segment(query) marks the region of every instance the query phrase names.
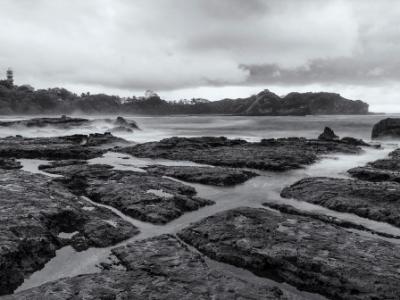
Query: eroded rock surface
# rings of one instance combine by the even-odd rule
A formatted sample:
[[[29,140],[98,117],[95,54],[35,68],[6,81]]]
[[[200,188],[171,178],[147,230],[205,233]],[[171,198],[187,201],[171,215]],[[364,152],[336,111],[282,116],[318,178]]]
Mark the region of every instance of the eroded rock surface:
[[[107,165],[91,165],[79,164],[62,167],[52,168],[46,169],[46,172],[63,175],[65,177],[57,179],[77,194],[86,196],[94,201],[114,207],[121,211],[127,215],[145,221],[159,224],[166,223],[180,216],[185,212],[196,210],[203,206],[213,204],[214,202],[197,197],[195,189],[189,186],[180,183],[173,180],[140,172],[116,170]]]
[[[225,262],[248,269],[258,274],[284,281],[303,290],[319,293],[333,299],[398,299],[400,292],[400,287],[398,283],[400,279],[400,246],[381,239],[360,235],[337,226],[307,217],[279,213],[263,209],[249,208],[238,208],[208,217],[181,231],[179,237],[205,254],[219,261]]]
[[[200,299],[207,299],[211,300],[218,299],[294,299],[306,299],[299,295],[295,295],[271,284],[260,284],[252,283],[223,272],[210,269],[201,255],[192,251],[185,245],[169,234],[157,237],[135,242],[113,250],[114,255],[127,270],[115,270],[63,279],[15,294],[4,298],[8,300],[14,299],[25,300],[46,299],[50,300],[83,299],[87,300],[108,299],[181,299],[187,300]]]
[[[333,141],[309,140],[302,138],[272,139],[263,140],[258,143],[252,143],[241,140],[231,140],[224,137],[210,137],[184,138],[174,137],[161,140],[158,142],[151,142],[118,149],[119,152],[124,152],[138,157],[161,158],[176,160],[187,160],[205,164],[218,166],[237,167],[279,171],[300,168],[316,161],[319,155],[331,153],[350,153],[354,154],[362,151],[360,147],[350,144]]]
[[[257,173],[235,168],[213,167],[204,167],[182,166],[171,166],[153,165],[146,168],[145,169],[148,173],[160,176],[166,176],[189,182],[220,186],[228,186],[242,183],[258,175]]]
[[[371,137],[372,135],[372,139],[387,138],[399,138],[400,136],[400,118],[388,118],[383,120],[382,120],[373,126],[372,132]]]
[[[50,159],[88,159],[100,156],[108,149],[113,147],[116,145],[126,144],[127,142],[108,133],[104,134],[75,135],[60,137],[32,138],[24,138],[20,136],[10,137],[0,139],[0,157],[7,158],[27,158]]]
[[[287,198],[292,198],[320,205],[336,211],[353,213],[359,216],[382,222],[386,222],[394,225],[400,227],[400,184],[392,182],[381,182],[377,183],[360,180],[345,179],[321,177],[312,177],[303,179],[282,190],[281,196]]]
[[[14,169],[18,169],[22,168],[22,164],[18,161],[13,158],[0,158],[0,169],[10,169],[8,170]]]
[[[61,185],[52,181],[49,177],[39,174],[34,174],[18,170],[9,171],[1,170],[0,175],[0,294],[10,293],[23,282],[24,276],[29,274],[41,268],[49,259],[55,255],[55,251],[62,246],[69,244],[79,251],[90,246],[102,247],[109,246],[126,239],[138,233],[137,228],[122,219],[107,209],[96,207],[89,202],[72,194]],[[67,238],[65,233],[76,233]]]

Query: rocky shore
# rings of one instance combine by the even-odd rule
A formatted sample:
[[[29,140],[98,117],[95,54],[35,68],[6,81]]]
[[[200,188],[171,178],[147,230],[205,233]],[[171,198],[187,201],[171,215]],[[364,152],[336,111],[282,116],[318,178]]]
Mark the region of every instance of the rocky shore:
[[[303,138],[265,139],[257,143],[253,143],[238,139],[232,140],[222,137],[179,138],[173,137],[156,142],[152,142],[131,146],[119,148],[118,151],[130,154],[137,157],[160,158],[164,158],[174,160],[185,160],[203,164],[218,166],[276,171],[282,171],[301,168],[307,165],[314,163],[321,155],[335,153],[339,153],[356,154],[362,152],[361,145],[339,140],[310,140]]]
[[[394,151],[387,157],[350,170],[348,178],[310,177],[299,180],[281,191],[282,202],[266,201],[256,208],[242,207],[222,211],[217,196],[212,200],[206,198],[226,190],[228,195],[245,185],[252,188],[258,179],[269,181],[276,170],[283,177],[294,172],[281,173],[307,166],[327,155],[336,153],[357,155],[372,145],[351,137],[340,138],[328,127],[317,139],[293,138],[263,140],[256,143],[219,137],[185,138],[174,137],[155,142],[133,145],[109,133],[45,138],[8,137],[0,140],[0,292],[2,299],[220,299],[398,299],[400,294],[400,249],[399,236],[367,228],[362,224],[312,211],[301,210],[284,203],[284,199],[291,198],[325,207],[333,211],[351,213],[364,218],[400,227],[399,216],[400,183],[396,180],[400,169],[400,150]],[[29,275],[40,269],[56,255],[56,251],[65,245],[80,251],[93,247],[109,247],[98,264],[98,272],[63,278],[12,294]],[[137,157],[197,162],[204,165],[169,165],[154,164],[124,170],[98,159],[107,151],[127,153]],[[47,159],[37,168],[46,174],[53,174],[57,177],[23,171],[19,158]],[[148,222],[148,228],[170,226],[174,228],[145,239],[140,239],[141,223],[132,219]],[[180,217],[187,213],[202,209],[211,210],[216,201],[220,212],[198,217],[186,224]],[[201,196],[202,185],[208,185],[208,192]],[[255,275],[237,275],[248,271]],[[238,273],[230,271],[233,265]]]

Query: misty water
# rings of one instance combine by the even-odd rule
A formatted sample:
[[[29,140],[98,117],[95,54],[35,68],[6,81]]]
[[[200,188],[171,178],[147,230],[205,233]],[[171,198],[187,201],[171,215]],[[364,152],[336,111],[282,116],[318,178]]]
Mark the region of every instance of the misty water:
[[[111,207],[92,202],[92,206],[102,206],[111,210],[140,229],[140,234],[118,245],[123,245],[131,241],[168,233],[174,233],[194,222],[221,211],[243,206],[264,208],[263,203],[276,203],[289,204],[301,210],[334,216],[340,219],[354,222],[374,231],[400,236],[400,229],[386,223],[369,220],[352,214],[336,212],[316,205],[291,199],[280,198],[280,190],[304,177],[313,176],[348,177],[346,171],[352,167],[361,166],[370,161],[386,157],[388,153],[398,147],[395,141],[384,141],[382,149],[365,148],[361,155],[331,155],[324,157],[316,163],[303,169],[280,173],[256,171],[261,175],[233,187],[218,187],[186,183],[196,189],[200,197],[215,201],[215,205],[207,206],[196,211],[187,213],[165,225],[156,225],[136,220]],[[173,136],[226,136],[232,138],[241,138],[251,141],[256,141],[263,138],[301,136],[309,138],[316,138],[325,126],[330,126],[339,136],[351,136],[369,141],[372,125],[387,116],[372,115],[368,116],[319,116],[297,117],[236,117],[218,116],[132,117],[142,130],[131,133],[115,134],[133,142],[147,142]],[[19,287],[18,291],[39,285],[59,278],[81,274],[99,272],[98,264],[106,261],[112,247],[104,248],[91,248],[85,251],[79,252],[68,246],[58,250],[56,256],[46,264],[44,268],[34,273]],[[164,159],[143,159],[120,153],[107,152],[103,157],[92,159],[90,163],[107,163],[118,169],[144,172],[143,167],[154,164],[170,165],[199,165],[188,161],[172,161]],[[52,128],[29,129],[22,131],[16,129],[14,133],[0,128],[0,136],[19,134],[26,136],[52,136],[82,133],[104,132],[108,129],[106,124],[100,122],[82,129],[63,130]],[[38,165],[44,161],[25,159],[21,161],[26,171],[44,173],[38,170]],[[239,275],[247,274],[244,270],[215,263],[209,263],[217,268],[224,268]],[[367,232],[354,230],[358,233],[376,238],[384,238]],[[399,239],[389,239],[395,243],[399,243]],[[164,191],[149,191],[161,194]]]

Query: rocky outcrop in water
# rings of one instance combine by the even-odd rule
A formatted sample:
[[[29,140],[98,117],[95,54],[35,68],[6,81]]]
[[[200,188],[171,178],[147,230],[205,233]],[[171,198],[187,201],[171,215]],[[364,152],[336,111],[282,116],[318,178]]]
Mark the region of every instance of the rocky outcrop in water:
[[[58,248],[69,244],[78,250],[86,249],[90,246],[101,247],[110,246],[137,234],[139,230],[129,223],[123,220],[109,210],[95,206],[85,199],[76,197],[62,186],[54,182],[47,176],[16,170],[9,171],[1,170],[0,175],[0,295],[10,293],[23,282],[24,277],[43,267],[45,263],[53,257]]]
[[[242,183],[258,175],[257,173],[241,169],[217,167],[208,167],[186,166],[171,166],[153,165],[146,168],[145,169],[148,173],[160,176],[166,176],[189,182],[192,182],[210,185],[221,186],[229,186]]]
[[[88,159],[100,156],[109,149],[122,144],[128,144],[125,140],[116,137],[108,133],[103,134],[97,134],[83,135],[79,134],[75,135],[59,137],[33,138],[25,138],[20,136],[0,138],[0,157],[5,158],[23,158],[46,159],[51,159],[55,160],[64,159]]]
[[[331,153],[350,153],[354,154],[362,152],[361,148],[355,145],[351,144],[333,141],[309,140],[302,138],[270,139],[265,139],[258,143],[253,143],[242,140],[231,140],[224,137],[212,137],[184,138],[175,137],[162,140],[158,142],[151,142],[118,149],[119,152],[124,152],[138,157],[161,158],[176,160],[187,160],[199,163],[220,166],[259,169],[263,170],[282,171],[300,168],[310,164],[316,161],[320,155]]]
[[[170,179],[159,176],[149,175],[144,172],[124,171],[112,169],[112,167],[107,165],[91,165],[80,164],[53,168],[47,168],[45,171],[49,173],[63,175],[64,177],[56,180],[61,182],[76,194],[86,196],[96,202],[114,207],[129,216],[140,220],[158,224],[166,223],[180,216],[185,212],[196,210],[204,206],[213,204],[212,201],[196,197],[196,192],[194,188],[180,183]]]
[[[318,139],[320,140],[331,141],[338,140],[339,138],[330,127],[325,127],[324,132],[319,135]]]
[[[214,259],[245,268],[260,275],[284,281],[303,290],[322,294],[333,299],[396,299],[400,293],[400,287],[398,283],[400,279],[399,267],[400,255],[400,248],[398,244],[394,244],[379,238],[368,237],[349,231],[337,226],[307,217],[278,213],[264,209],[246,208],[237,208],[208,217],[181,231],[178,236],[201,252]]]
[[[126,270],[114,270],[62,279],[12,295],[4,297],[4,300],[33,300],[37,299],[56,300],[74,299],[79,300],[116,299],[180,299],[184,300],[201,299],[267,299],[274,300],[307,299],[303,296],[294,294],[271,284],[252,283],[244,279],[240,279],[228,273],[211,269],[201,255],[193,251],[174,237],[169,235],[163,235],[158,237],[138,241],[113,250],[119,264],[123,266]]]
[[[385,138],[399,138],[400,136],[400,118],[388,118],[383,120],[382,120],[373,126],[372,132],[371,137],[372,135],[372,139]]]
[[[320,205],[336,211],[353,213],[359,216],[377,221],[386,222],[394,225],[400,227],[400,220],[398,217],[400,214],[400,184],[391,182],[382,182],[376,183],[360,180],[320,177],[304,178],[282,191],[281,196],[285,198],[291,198]]]
[[[112,131],[127,131],[131,132],[135,129],[139,129],[138,125],[133,121],[127,121],[125,118],[118,116],[115,120],[111,119],[91,119],[93,120],[82,118],[68,117],[64,115],[60,117],[42,118],[35,118],[23,120],[7,121],[0,121],[0,127],[15,127],[40,128],[48,126],[61,129],[69,129],[82,127],[91,125],[97,122],[104,122],[109,124],[113,126]]]

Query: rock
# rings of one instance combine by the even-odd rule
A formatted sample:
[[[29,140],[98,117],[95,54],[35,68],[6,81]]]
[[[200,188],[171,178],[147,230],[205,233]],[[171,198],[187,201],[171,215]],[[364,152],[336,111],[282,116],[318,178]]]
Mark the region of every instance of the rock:
[[[52,169],[60,167],[64,167],[74,165],[88,164],[86,160],[77,160],[71,159],[69,160],[64,160],[52,161],[46,164],[39,165],[38,168],[40,170]]]
[[[341,227],[355,229],[369,232],[373,234],[379,235],[385,237],[397,239],[400,239],[400,236],[394,235],[389,233],[385,233],[380,231],[375,231],[360,224],[349,221],[344,220],[336,217],[322,214],[304,210],[300,210],[292,206],[287,204],[276,203],[272,203],[266,202],[268,203],[263,203],[263,206],[288,214],[300,216],[311,217],[309,218],[320,220],[326,223],[337,225]]]
[[[18,161],[13,158],[0,158],[0,168],[3,169],[18,169],[22,168],[22,164]]]
[[[46,159],[62,160],[67,159],[88,159],[100,156],[109,149],[117,145],[126,144],[128,143],[124,140],[116,137],[106,132],[105,134],[75,135],[59,137],[35,138],[10,137],[4,138],[0,138],[0,157],[5,158],[23,158]]]
[[[320,177],[305,178],[284,189],[280,195],[285,198],[291,198],[323,206],[336,211],[353,213],[361,217],[368,218],[377,221],[386,222],[394,225],[400,227],[400,220],[398,216],[400,215],[400,184],[391,182],[382,182],[376,183],[359,180]]]
[[[325,127],[324,132],[320,134],[318,138],[319,140],[332,141],[338,140],[339,138],[330,127]]]
[[[45,263],[55,256],[55,251],[62,246],[70,244],[77,250],[85,249],[90,246],[101,247],[110,246],[137,234],[137,228],[122,219],[107,209],[96,207],[86,200],[75,196],[59,184],[52,181],[50,177],[18,170],[1,170],[0,175],[0,295],[10,293],[23,282],[24,277],[43,267]],[[66,238],[60,233],[72,233],[77,232],[73,236]]]
[[[283,281],[305,291],[318,293],[333,299],[396,299],[400,293],[400,287],[398,283],[400,279],[399,267],[400,255],[400,246],[382,239],[364,236],[324,222],[307,217],[279,213],[263,209],[249,208],[237,208],[214,215],[194,224],[178,233],[180,238],[211,258],[247,269],[259,275]]]
[[[191,250],[181,242],[171,235],[162,235],[162,236],[141,240],[113,250],[113,252],[126,270],[113,270],[62,279],[12,295],[4,297],[4,300],[16,299],[21,300],[37,300],[41,299],[52,300],[83,299],[87,300],[108,299],[180,299],[184,300],[201,299],[269,299],[273,300],[278,299],[284,300],[295,299],[307,299],[300,295],[296,295],[272,284],[262,283],[252,283],[244,279],[240,279],[226,272],[211,269],[204,260],[203,256]]]
[[[131,121],[129,122],[124,118],[120,116],[119,116],[115,119],[114,124],[115,126],[124,127],[132,129],[139,129],[139,128],[135,121]]]
[[[399,138],[400,136],[400,118],[388,118],[378,122],[378,123],[373,126],[372,133],[372,139],[385,138]]]
[[[67,117],[64,115],[59,118],[36,118],[24,120],[10,121],[4,121],[0,122],[0,126],[3,127],[24,126],[25,127],[42,127],[51,126],[60,128],[67,129],[75,127],[78,127],[90,124],[91,120],[80,118],[73,118]]]
[[[352,176],[359,179],[377,182],[384,181],[392,181],[400,183],[400,158],[399,154],[400,149],[397,149],[389,154],[389,157],[385,159],[380,159],[369,163],[363,167],[358,167],[348,170],[348,173]]]
[[[372,145],[368,143],[367,143],[361,139],[356,139],[352,137],[344,137],[339,141],[346,144],[348,144],[356,146],[361,146],[370,147],[379,148],[382,146],[378,144],[376,145]]]
[[[157,224],[164,224],[180,216],[185,212],[196,210],[204,206],[215,203],[195,196],[196,192],[194,188],[169,179],[140,172],[115,170],[111,166],[105,165],[72,165],[63,167],[51,168],[46,169],[46,172],[65,176],[66,177],[55,179],[67,186],[70,190],[79,195],[84,195],[96,202],[108,205],[116,208],[127,215],[140,220]]]
[[[307,140],[303,138],[271,139],[263,140],[258,143],[252,143],[241,140],[230,140],[224,137],[210,137],[184,138],[175,137],[162,140],[158,142],[151,142],[128,147],[119,148],[117,151],[127,153],[138,157],[159,158],[163,158],[175,160],[187,160],[209,165],[279,171],[301,168],[314,162],[318,159],[319,155],[331,153],[350,153],[354,154],[363,151],[358,146],[350,145],[334,141]]]
[[[153,165],[144,169],[149,173],[159,176],[166,176],[189,182],[220,186],[229,186],[242,183],[253,177],[258,176],[258,174],[253,172],[240,169],[217,167],[206,167],[184,166],[172,166]]]

